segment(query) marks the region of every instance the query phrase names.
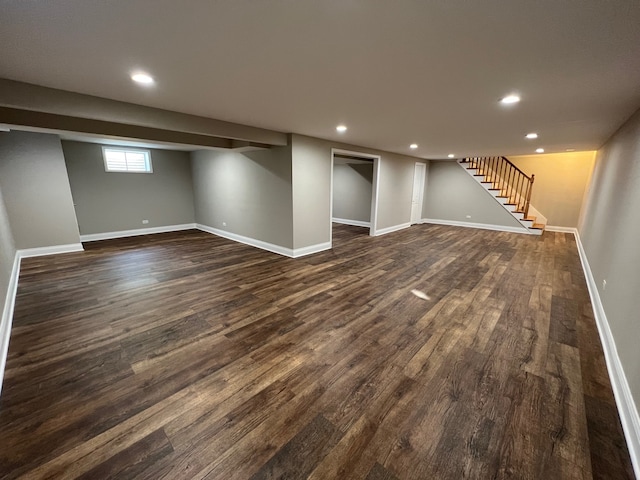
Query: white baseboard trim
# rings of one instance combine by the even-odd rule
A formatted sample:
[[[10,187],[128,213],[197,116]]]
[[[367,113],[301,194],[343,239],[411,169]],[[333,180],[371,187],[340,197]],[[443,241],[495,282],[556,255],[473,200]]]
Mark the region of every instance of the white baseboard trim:
[[[486,224],[467,222],[448,220],[425,218],[427,219],[422,219],[420,223],[436,224],[440,225],[455,226],[470,228],[482,229],[515,233],[531,234],[526,227],[514,227],[498,225]]]
[[[21,261],[22,258],[85,251],[81,243],[72,244],[58,245],[17,250],[14,257],[14,261],[8,287],[6,294],[4,306],[0,320],[0,392],[1,392],[11,331],[13,316],[18,284]]]
[[[395,225],[393,226],[380,229],[377,229],[373,235],[378,236],[390,233],[401,230],[407,228],[411,226],[411,223],[402,223],[404,224]]]
[[[370,228],[371,224],[370,222],[361,221],[357,220],[353,220],[340,218],[332,218],[332,222],[335,223],[348,225],[355,226],[365,227]]]
[[[165,226],[119,231],[80,235],[81,242],[88,242],[127,237],[177,231],[192,229],[197,229],[195,222],[190,224],[184,224]]]
[[[299,248],[293,250],[293,258],[297,258],[308,255],[316,253],[323,251],[329,250],[333,247],[331,242],[326,242],[324,243],[318,244],[305,247]]]
[[[569,233],[573,234],[577,237],[578,233],[577,228],[573,227],[553,226],[546,225],[545,228],[546,231],[562,233]]]
[[[40,256],[76,252],[83,251],[84,249],[81,243],[73,243],[75,244],[58,245],[43,247],[24,249],[19,249],[16,254],[21,258],[35,257]]]
[[[5,298],[4,306],[0,320],[0,392],[1,394],[7,356],[12,324],[13,315],[18,284],[20,265],[20,255],[16,252],[14,259],[12,270]]]
[[[621,362],[617,352],[615,341],[608,322],[604,308],[599,295],[596,282],[594,278],[583,246],[577,229],[575,229],[575,237],[593,308],[597,327],[603,348],[607,367],[618,410],[636,477],[640,480],[640,416],[637,409]]]
[[[205,232],[209,233],[231,240],[275,253],[289,257],[294,257],[294,249],[284,247],[259,240],[211,227],[201,224],[196,224],[196,228]]]

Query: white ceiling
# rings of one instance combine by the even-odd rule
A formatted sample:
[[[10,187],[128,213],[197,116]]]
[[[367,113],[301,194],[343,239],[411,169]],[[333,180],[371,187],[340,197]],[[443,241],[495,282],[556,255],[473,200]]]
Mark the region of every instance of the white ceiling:
[[[469,155],[531,153],[540,145],[548,151],[597,149],[640,105],[640,0],[434,0],[257,0],[129,0],[121,3],[98,0],[59,0],[47,2],[3,0],[0,4],[0,77],[286,132],[299,133],[428,158]],[[158,81],[154,88],[143,88],[130,82],[129,73],[138,68],[150,72]],[[509,92],[520,92],[522,103],[507,109],[497,100]],[[524,135],[532,130],[541,134],[538,140],[524,140]],[[341,122],[350,127],[345,134],[338,134],[334,127]],[[407,145],[418,142],[419,149],[410,151]]]

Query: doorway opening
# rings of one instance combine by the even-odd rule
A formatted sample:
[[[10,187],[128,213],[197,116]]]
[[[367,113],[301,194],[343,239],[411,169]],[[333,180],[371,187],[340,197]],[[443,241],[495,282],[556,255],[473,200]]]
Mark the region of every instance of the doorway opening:
[[[330,237],[333,242],[333,224],[349,225],[353,227],[359,227],[361,232],[372,236],[376,235],[378,198],[379,170],[380,156],[332,148],[330,211]]]

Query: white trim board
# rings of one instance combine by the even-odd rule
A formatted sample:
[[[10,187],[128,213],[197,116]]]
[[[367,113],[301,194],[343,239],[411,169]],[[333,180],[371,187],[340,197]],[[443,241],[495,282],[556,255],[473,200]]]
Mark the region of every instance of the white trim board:
[[[335,223],[348,225],[355,226],[365,227],[370,228],[371,224],[371,222],[362,221],[339,218],[332,218],[332,222]]]
[[[333,247],[331,242],[322,243],[305,247],[298,248],[293,250],[293,258],[297,258],[308,255],[316,253],[323,251],[329,250]]]
[[[396,225],[389,227],[378,229],[375,232],[375,236],[379,236],[397,231],[407,228],[411,226],[411,223],[404,223],[402,224]]]
[[[636,478],[640,479],[640,416],[637,409],[621,362],[618,354],[613,335],[611,331],[588,260],[577,229],[574,230],[577,246],[593,308],[594,314],[604,353],[605,359],[621,422],[627,443]]]
[[[88,242],[127,237],[160,233],[179,231],[193,229],[197,228],[195,223],[188,224],[184,224],[165,226],[153,227],[129,230],[108,232],[101,233],[80,235],[81,242]]]
[[[73,243],[75,244],[58,245],[43,247],[31,248],[25,249],[21,249],[17,250],[17,255],[21,258],[35,257],[40,256],[58,254],[85,251],[81,243]]]
[[[17,251],[14,257],[12,270],[6,294],[4,306],[2,314],[0,318],[0,393],[1,393],[7,357],[13,317],[16,296],[18,284],[21,258]]]
[[[421,220],[421,223],[444,225],[471,228],[483,229],[488,230],[509,232],[511,233],[530,234],[525,227],[514,227],[498,225],[486,224],[467,222],[448,220],[426,218]]]
[[[291,258],[297,258],[308,255],[331,249],[331,242],[326,242],[301,248],[293,249],[266,242],[237,234],[200,224],[196,224],[195,228],[205,232],[247,245]]]
[[[545,231],[564,233],[570,233],[576,235],[576,239],[578,234],[577,228],[573,227],[553,226],[545,226]]]
[[[258,248],[289,257],[294,257],[294,250],[290,248],[284,247],[274,244],[255,239],[230,232],[211,227],[201,224],[196,224],[196,228],[205,232],[219,236],[223,238],[241,243]]]

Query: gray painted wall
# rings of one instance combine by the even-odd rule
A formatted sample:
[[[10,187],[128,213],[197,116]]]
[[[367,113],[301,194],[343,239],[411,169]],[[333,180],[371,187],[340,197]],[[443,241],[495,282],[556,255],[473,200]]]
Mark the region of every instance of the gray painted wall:
[[[415,167],[416,162],[426,163],[423,160],[384,152],[380,164],[380,176],[377,230],[399,225],[411,223],[411,208]]]
[[[372,186],[373,170],[373,162],[366,164],[334,164],[333,177],[333,217],[343,219],[369,222],[371,214]]]
[[[520,223],[511,215],[485,190],[454,161],[438,161],[432,160],[429,165],[428,182],[425,192],[426,199],[424,203],[423,218],[435,219],[514,227],[522,227]]]
[[[12,233],[1,189],[0,190],[0,318],[5,307],[5,301],[7,297],[8,287],[13,265],[16,251]],[[4,134],[0,133],[0,136]]]
[[[289,146],[260,151],[242,153],[238,152],[198,151],[191,154],[193,175],[195,214],[196,222],[204,225],[287,248],[293,248],[291,164],[291,150]]]
[[[539,154],[509,157],[510,161],[528,175],[535,174],[535,179],[532,191],[531,205],[547,219],[547,225],[576,228],[578,224],[580,213],[585,197],[585,193],[592,174],[596,152],[568,152],[549,154]]]
[[[621,128],[598,153],[594,172],[579,226],[579,233],[597,286],[625,373],[635,400],[636,408],[640,408],[640,350],[637,345],[640,334],[640,294],[640,226],[638,210],[640,203],[640,109]],[[603,280],[607,281],[606,291],[601,288]]]
[[[69,141],[62,141],[63,150],[80,231],[81,235],[194,223],[193,189],[190,156],[188,152],[152,149],[151,154],[153,173],[148,174],[134,173],[117,173],[105,171],[101,145],[97,144]],[[142,224],[143,219],[149,220],[149,224]]]
[[[337,148],[372,154],[381,155],[378,218],[378,229],[409,223],[415,158],[293,134],[289,146],[248,153],[208,151],[192,152],[192,163],[196,222],[269,243],[296,249],[330,242],[330,226],[331,148]]]
[[[16,131],[0,134],[0,185],[12,230],[16,248],[21,249],[80,243],[79,235],[70,187],[59,136],[47,134]]]
[[[416,161],[424,161],[417,158],[384,152],[378,150],[293,134],[292,138],[293,178],[294,246],[298,248],[330,242],[330,228],[329,217],[330,213],[331,149],[335,148],[381,156],[379,167],[379,181],[377,230],[409,223],[410,217],[414,168]]]
[[[330,241],[330,225],[331,151],[331,145],[323,140],[297,135],[292,135],[292,171],[293,223],[293,240],[294,248],[299,248],[326,243]]]

